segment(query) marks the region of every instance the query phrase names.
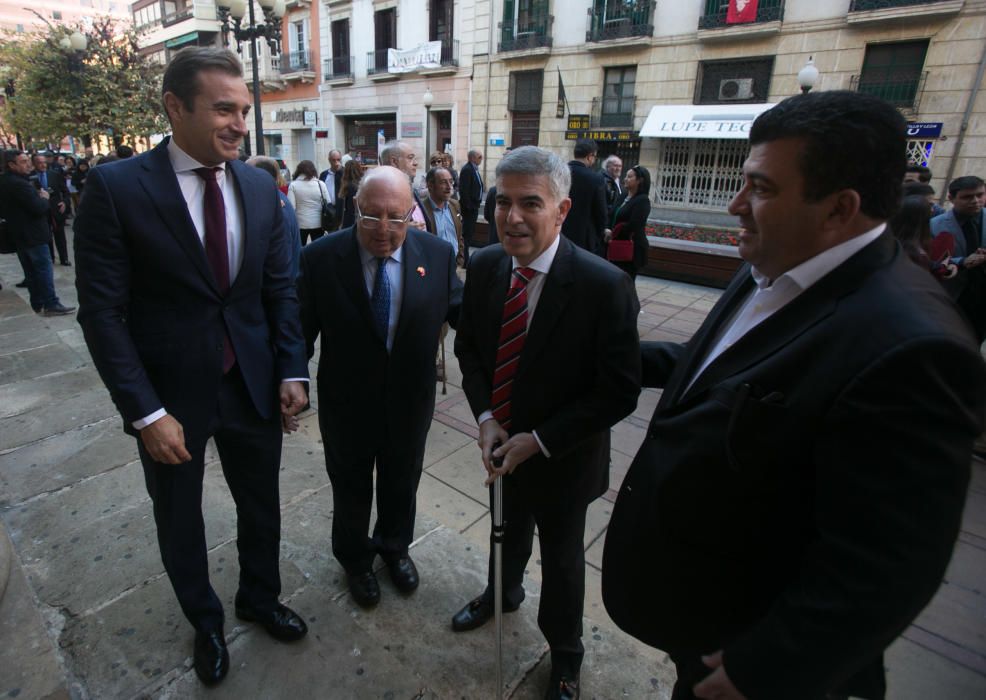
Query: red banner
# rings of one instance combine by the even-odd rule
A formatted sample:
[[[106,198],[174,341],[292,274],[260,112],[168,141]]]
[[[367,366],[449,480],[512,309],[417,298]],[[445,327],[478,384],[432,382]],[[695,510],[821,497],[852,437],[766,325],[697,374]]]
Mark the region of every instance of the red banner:
[[[727,24],[749,23],[756,21],[758,4],[758,0],[729,0],[726,20]]]

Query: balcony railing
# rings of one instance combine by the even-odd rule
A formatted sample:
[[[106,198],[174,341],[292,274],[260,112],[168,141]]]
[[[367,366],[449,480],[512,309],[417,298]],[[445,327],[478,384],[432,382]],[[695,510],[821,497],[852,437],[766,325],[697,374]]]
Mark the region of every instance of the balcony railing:
[[[311,71],[310,51],[296,51],[283,54],[281,58],[281,73],[288,73],[306,71]]]
[[[354,77],[353,68],[353,56],[341,56],[323,60],[323,80],[334,80],[351,79]]]
[[[162,25],[165,27],[173,25],[190,18],[194,16],[194,6],[188,6],[188,7],[178,10],[174,13],[163,15],[161,19]]]
[[[607,98],[597,96],[593,98],[590,116],[590,127],[595,128],[610,128],[633,127],[635,107],[635,97],[625,97],[619,98],[615,97]]]
[[[459,40],[443,39],[441,49],[441,66],[459,66]]]
[[[744,26],[727,24],[728,1],[724,0],[706,0],[705,13],[700,17],[698,29],[712,29],[731,26]],[[764,23],[782,20],[784,11],[784,0],[760,0],[757,9],[755,23]]]
[[[871,75],[861,74],[851,76],[850,90],[879,97],[885,100],[900,109],[917,110],[927,76],[926,72],[891,75]]]
[[[533,14],[525,19],[500,23],[500,42],[498,46],[498,52],[514,51],[550,47],[552,44],[551,27],[553,23],[553,16],[548,14]]]
[[[367,52],[367,74],[372,75],[386,73],[388,72],[388,48],[379,49]]]
[[[649,37],[653,35],[653,14],[656,3],[652,0],[640,0],[636,2],[607,7],[595,6],[588,9],[588,24],[586,34],[586,41],[592,42],[633,37]]]
[[[856,12],[895,8],[918,5],[926,5],[946,1],[948,0],[852,0],[849,10],[851,12]]]

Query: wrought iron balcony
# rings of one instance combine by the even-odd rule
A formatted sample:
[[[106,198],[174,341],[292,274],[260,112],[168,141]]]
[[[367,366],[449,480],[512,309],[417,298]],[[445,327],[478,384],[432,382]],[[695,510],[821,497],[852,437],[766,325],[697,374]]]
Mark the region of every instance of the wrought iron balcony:
[[[340,56],[323,60],[323,80],[329,81],[333,80],[354,79],[353,66],[353,56]]]
[[[306,72],[312,70],[310,56],[310,51],[296,51],[282,54],[280,68],[282,73]]]
[[[634,37],[653,37],[653,16],[656,3],[652,0],[630,0],[621,4],[604,6],[597,5],[589,8],[586,41],[593,42]]]
[[[372,75],[388,73],[388,47],[381,49],[367,52],[367,74]]]
[[[595,128],[632,128],[634,123],[635,97],[593,97],[590,118],[590,127]]]
[[[712,29],[733,26],[744,26],[727,24],[727,13],[729,3],[725,0],[705,0],[705,12],[699,19],[699,29]],[[784,11],[784,0],[761,0],[758,4],[755,23],[764,23],[782,20]]]
[[[917,110],[927,77],[927,72],[917,72],[899,73],[895,75],[871,75],[861,74],[851,76],[850,90],[879,97],[883,99],[900,109],[909,110]]]
[[[553,23],[553,14],[532,14],[525,19],[503,22],[499,23],[501,40],[498,46],[498,52],[526,50],[552,46],[551,27]]]
[[[852,0],[849,10],[851,12],[856,12],[895,8],[918,5],[923,5],[932,4],[949,0]]]
[[[441,66],[459,66],[459,40],[443,39],[441,49]]]
[[[162,26],[167,27],[181,22],[194,16],[194,7],[190,5],[172,13],[163,15],[161,18],[161,22]]]

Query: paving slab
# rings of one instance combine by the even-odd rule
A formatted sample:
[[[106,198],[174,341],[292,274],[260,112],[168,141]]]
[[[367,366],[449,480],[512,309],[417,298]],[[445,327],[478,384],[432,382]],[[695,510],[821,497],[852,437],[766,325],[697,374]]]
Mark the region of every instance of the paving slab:
[[[87,363],[76,351],[58,340],[54,343],[30,348],[4,354],[0,354],[0,385],[6,384],[18,381],[24,377],[38,377],[54,373],[78,368],[83,366]]]

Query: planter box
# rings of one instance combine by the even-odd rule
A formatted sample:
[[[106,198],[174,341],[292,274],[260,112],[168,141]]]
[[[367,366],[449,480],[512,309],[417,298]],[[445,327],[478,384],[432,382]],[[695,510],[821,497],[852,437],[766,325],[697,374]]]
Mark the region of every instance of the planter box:
[[[735,246],[731,246],[648,236],[650,247],[647,264],[640,273],[656,277],[721,288],[725,288],[743,263]]]

